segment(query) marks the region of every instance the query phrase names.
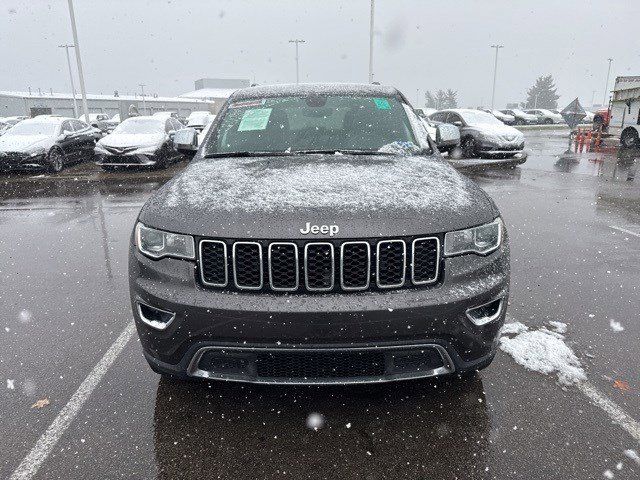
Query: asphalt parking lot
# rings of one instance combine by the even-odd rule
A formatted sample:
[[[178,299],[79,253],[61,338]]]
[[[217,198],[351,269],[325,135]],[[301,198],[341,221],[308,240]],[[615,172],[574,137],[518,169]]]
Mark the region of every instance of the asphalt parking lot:
[[[567,153],[567,131],[530,131],[526,133],[529,160],[515,169],[492,168],[467,171],[495,200],[503,214],[511,238],[512,286],[508,318],[536,331],[557,321],[566,324],[565,343],[574,351],[587,378],[578,385],[561,385],[555,373],[532,372],[501,351],[492,366],[469,379],[454,378],[358,387],[278,387],[162,380],[147,367],[132,329],[127,279],[128,240],[138,211],[150,193],[186,164],[178,164],[165,171],[102,173],[89,164],[76,165],[57,176],[26,174],[0,176],[0,381],[0,478],[37,478],[282,478],[543,479],[640,478],[640,371],[640,152]]]

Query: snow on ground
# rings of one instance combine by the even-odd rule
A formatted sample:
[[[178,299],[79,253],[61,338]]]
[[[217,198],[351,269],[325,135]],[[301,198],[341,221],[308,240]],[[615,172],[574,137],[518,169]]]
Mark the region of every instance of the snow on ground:
[[[506,323],[501,331],[500,348],[513,357],[517,363],[530,370],[545,374],[556,374],[561,385],[569,386],[586,380],[586,375],[579,360],[571,349],[564,341],[565,337],[558,330],[563,329],[555,324],[556,332],[543,327],[537,330],[531,330],[525,325],[519,322]]]
[[[639,465],[640,465],[640,457],[637,451],[630,449],[624,451],[624,454],[630,459],[634,461]]]
[[[565,334],[567,330],[567,324],[562,322],[554,321],[548,321],[549,325],[553,328],[554,331],[560,334]]]

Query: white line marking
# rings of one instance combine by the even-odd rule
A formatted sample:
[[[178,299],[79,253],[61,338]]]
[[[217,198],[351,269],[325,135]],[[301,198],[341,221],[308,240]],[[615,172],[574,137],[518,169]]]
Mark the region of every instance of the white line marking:
[[[607,413],[611,420],[622,428],[633,437],[636,441],[640,443],[640,424],[625,412],[616,404],[602,393],[594,386],[588,382],[583,382],[578,385],[578,389],[586,396],[597,406]]]
[[[640,237],[640,233],[634,232],[632,231],[621,227],[610,225],[609,227],[611,228],[619,231],[625,233],[638,237]]]
[[[88,398],[127,344],[134,332],[134,323],[131,321],[84,380],[48,428],[42,435],[28,454],[12,474],[9,480],[24,480],[33,478],[41,466],[50,454],[57,443],[74,419]]]

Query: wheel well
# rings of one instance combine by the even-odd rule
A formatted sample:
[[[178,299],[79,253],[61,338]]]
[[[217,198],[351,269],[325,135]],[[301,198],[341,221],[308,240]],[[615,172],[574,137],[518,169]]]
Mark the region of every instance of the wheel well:
[[[630,132],[633,132],[636,136],[637,137],[639,136],[638,127],[636,126],[628,126],[624,128],[624,129],[621,133],[621,137]]]

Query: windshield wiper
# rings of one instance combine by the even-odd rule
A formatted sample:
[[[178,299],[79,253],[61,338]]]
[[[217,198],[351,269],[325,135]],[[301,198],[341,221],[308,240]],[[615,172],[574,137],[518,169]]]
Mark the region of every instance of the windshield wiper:
[[[258,151],[241,151],[237,152],[215,152],[204,155],[203,158],[233,157],[253,157],[276,156],[288,156],[292,154],[289,152],[270,152],[266,151],[262,152]]]
[[[368,150],[346,149],[318,149],[316,150],[298,150],[290,152],[293,154],[333,154],[366,155],[382,155],[389,154],[384,152],[380,152],[376,150]]]

